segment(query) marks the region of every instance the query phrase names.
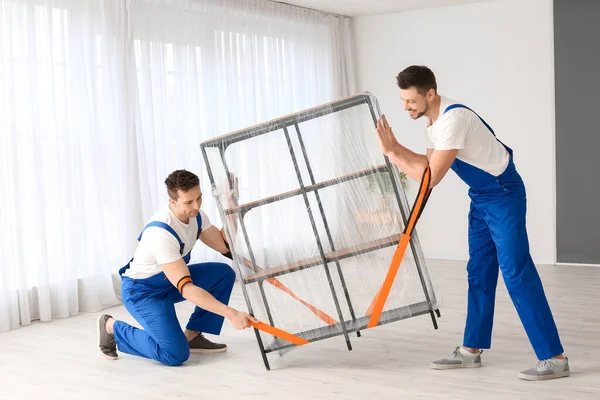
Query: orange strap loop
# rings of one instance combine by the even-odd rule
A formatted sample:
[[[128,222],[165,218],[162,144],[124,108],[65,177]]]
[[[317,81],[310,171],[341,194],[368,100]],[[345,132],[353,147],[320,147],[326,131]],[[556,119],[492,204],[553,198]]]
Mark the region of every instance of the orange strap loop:
[[[305,306],[314,314],[323,321],[329,325],[333,325],[338,323],[335,319],[330,316],[316,307],[302,299],[293,292],[276,278],[269,278],[265,280],[275,287],[290,295],[293,298],[298,301]],[[255,272],[257,271],[252,268],[252,263],[248,260],[244,259],[245,265]]]
[[[275,278],[270,278],[266,281],[288,294],[293,298],[298,301],[305,306],[318,317],[323,321],[330,325],[333,325],[337,323],[337,321],[327,314],[311,304],[305,301],[299,297],[283,284]]]
[[[292,343],[298,346],[304,345],[310,342],[298,336],[294,335],[290,333],[261,322],[256,323],[249,320],[251,326],[255,328]]]
[[[375,296],[366,314],[371,316],[367,327],[372,328],[378,325],[380,316],[392,286],[409,243],[417,221],[421,214],[431,192],[430,186],[431,178],[431,171],[429,165],[424,172],[419,191],[415,204],[410,214],[409,220],[401,237],[395,252],[389,269],[385,279],[381,287]]]

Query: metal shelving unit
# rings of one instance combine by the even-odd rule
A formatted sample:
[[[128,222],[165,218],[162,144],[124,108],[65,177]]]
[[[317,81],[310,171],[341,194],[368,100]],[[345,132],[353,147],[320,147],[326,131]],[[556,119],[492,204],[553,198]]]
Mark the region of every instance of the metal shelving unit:
[[[299,126],[303,122],[357,106],[368,105],[375,127],[380,111],[368,92],[356,95],[238,131],[201,143],[201,149],[214,193],[216,189],[216,184],[207,153],[207,148],[218,149],[225,173],[230,177],[230,172],[225,159],[225,152],[230,145],[261,135],[280,130],[285,137],[300,188],[273,196],[228,208],[225,208],[217,198],[217,205],[223,220],[229,215],[238,214],[240,227],[249,255],[249,259],[238,256],[234,247],[231,248],[234,259],[242,277],[242,287],[249,312],[253,314],[253,308],[245,286],[254,284],[258,285],[269,322],[273,326],[277,327],[277,322],[273,319],[263,286],[267,280],[309,268],[324,268],[339,322],[331,325],[294,334],[312,342],[340,335],[344,336],[348,350],[352,349],[350,334],[355,332],[360,337],[360,331],[366,329],[369,321],[369,316],[358,317],[353,307],[344,276],[344,271],[340,264],[341,260],[384,248],[399,245],[400,234],[390,236],[367,242],[355,247],[336,249],[319,193],[322,189],[374,174],[389,174],[395,198],[401,211],[405,226],[409,218],[409,212],[404,192],[399,190],[394,168],[386,157],[385,164],[321,182],[316,182]],[[319,253],[318,256],[298,261],[292,264],[262,270],[257,263],[244,221],[245,214],[258,207],[297,196],[303,197]],[[436,315],[440,316],[433,291],[428,288],[428,278],[424,273],[423,257],[415,232],[410,242],[420,281],[425,297],[425,301],[394,309],[384,311],[379,320],[380,325],[419,315],[430,314],[434,328],[437,329]],[[254,329],[265,367],[270,370],[267,353],[285,350],[295,345],[277,338],[265,345],[258,330]],[[343,293],[336,293],[331,271],[334,264],[340,280]],[[304,183],[298,162],[298,157],[302,157],[307,168],[310,182]],[[318,213],[324,225],[326,238],[320,237],[314,217]],[[350,312],[350,318],[346,319],[341,311],[340,297],[345,302]],[[314,193],[318,206],[318,211],[311,209],[308,193]],[[301,151],[297,154],[291,141],[291,134],[296,135]],[[253,273],[245,278],[241,268],[247,268]],[[323,244],[326,240],[331,251],[325,251]]]

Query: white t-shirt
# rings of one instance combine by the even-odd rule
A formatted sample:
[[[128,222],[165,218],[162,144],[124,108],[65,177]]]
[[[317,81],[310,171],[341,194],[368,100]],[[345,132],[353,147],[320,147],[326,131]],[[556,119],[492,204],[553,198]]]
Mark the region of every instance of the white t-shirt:
[[[158,221],[163,222],[170,226],[178,235],[181,240],[184,244],[183,254],[180,254],[180,247],[179,243],[173,234],[161,227],[152,226],[145,229],[134,254],[133,261],[130,262],[130,268],[125,271],[123,275],[135,279],[142,279],[153,276],[163,271],[160,265],[177,261],[190,252],[196,243],[198,230],[197,221],[195,217],[190,219],[188,223],[186,224],[179,220],[171,210],[167,204],[147,222]],[[206,230],[212,225],[208,217],[204,211],[200,210],[202,221],[202,231]]]
[[[447,150],[458,149],[457,158],[494,176],[498,176],[506,169],[510,157],[508,152],[473,111],[463,108],[455,108],[443,114],[444,110],[450,105],[458,103],[444,96],[441,96],[440,113],[438,118],[433,125],[427,127],[427,147],[436,150]]]

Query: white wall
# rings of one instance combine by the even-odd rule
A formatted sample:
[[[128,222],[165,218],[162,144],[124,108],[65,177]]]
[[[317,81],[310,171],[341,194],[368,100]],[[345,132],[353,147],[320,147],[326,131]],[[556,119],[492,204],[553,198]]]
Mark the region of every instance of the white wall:
[[[375,16],[359,17],[354,20],[358,89],[371,91],[379,100],[382,109],[401,143],[415,151],[424,152],[424,120],[412,121],[402,108],[395,77],[402,69],[411,64],[427,64],[436,74],[439,92],[466,104],[479,113],[493,128],[501,140],[515,150],[515,161],[528,189],[528,227],[532,254],[536,263],[555,263],[555,238],[554,109],[552,7],[551,0],[500,0],[485,3]],[[468,260],[467,231],[467,216],[469,204],[466,186],[450,170],[443,182],[434,190],[417,228],[427,258]],[[413,182],[409,195],[413,198],[419,184]]]

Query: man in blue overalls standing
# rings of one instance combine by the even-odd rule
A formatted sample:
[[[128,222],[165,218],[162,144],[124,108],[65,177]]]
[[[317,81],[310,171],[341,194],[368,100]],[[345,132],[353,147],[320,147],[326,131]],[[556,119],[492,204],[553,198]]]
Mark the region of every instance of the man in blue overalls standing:
[[[564,355],[558,332],[539,276],[530,254],[526,225],[526,193],[524,184],[515,167],[512,150],[497,139],[491,127],[471,109],[438,94],[435,76],[429,68],[422,66],[410,66],[398,74],[397,82],[405,109],[414,120],[424,116],[428,118],[426,155],[416,154],[398,143],[384,115],[378,123],[377,133],[383,153],[411,178],[420,181],[427,166],[431,169],[431,187],[437,186],[450,168],[468,185],[471,202],[469,217],[468,306],[463,344],[448,356],[431,363],[434,369],[481,367],[481,351],[491,347],[491,340],[496,288],[499,269],[503,276],[507,289],[539,361],[535,367],[521,372],[517,375],[524,380],[543,380],[569,376],[568,360]]]
[[[130,354],[155,360],[168,366],[179,366],[187,360],[191,352],[209,353],[226,351],[226,345],[212,342],[205,337],[204,333],[219,335],[225,318],[238,330],[250,327],[249,320],[257,322],[252,316],[227,306],[237,276],[230,266],[224,263],[210,262],[188,265],[192,249],[198,240],[229,258],[231,254],[223,232],[211,224],[206,214],[201,210],[202,198],[198,176],[185,170],[176,170],[165,179],[169,202],[152,217],[138,238],[139,243],[131,261],[119,271],[122,278],[122,299],[126,308],[144,329],[139,329],[104,313],[97,320],[98,345],[104,356],[110,359],[118,359],[117,350]],[[177,319],[174,304],[186,300],[196,305],[184,332]]]

